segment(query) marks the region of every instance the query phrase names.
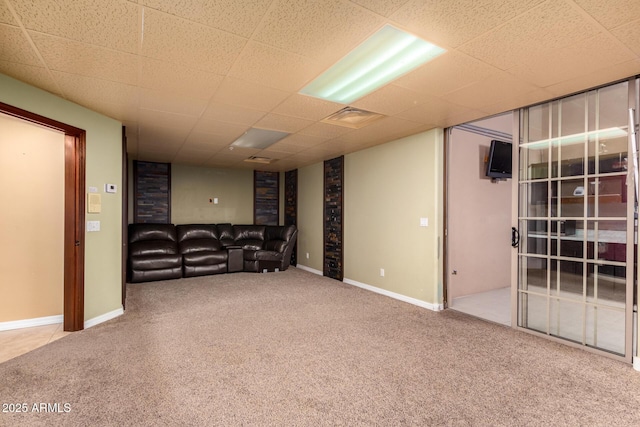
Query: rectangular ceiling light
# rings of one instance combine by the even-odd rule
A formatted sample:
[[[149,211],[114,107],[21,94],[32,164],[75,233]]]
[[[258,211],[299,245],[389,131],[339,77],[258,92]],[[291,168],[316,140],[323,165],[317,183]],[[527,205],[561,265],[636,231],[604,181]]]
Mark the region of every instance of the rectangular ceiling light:
[[[389,25],[385,26],[361,44],[313,81],[303,88],[300,93],[344,104],[348,104],[365,95],[370,93],[447,51],[439,47]]]
[[[290,134],[285,132],[275,131],[255,128],[251,128],[232,143],[230,147],[236,147],[260,149],[267,148]]]

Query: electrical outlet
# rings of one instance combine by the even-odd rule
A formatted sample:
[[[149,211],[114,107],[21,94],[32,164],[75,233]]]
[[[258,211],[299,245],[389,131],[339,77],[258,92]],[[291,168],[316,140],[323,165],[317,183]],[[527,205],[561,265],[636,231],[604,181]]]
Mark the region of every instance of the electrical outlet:
[[[310,255],[307,251],[306,255],[306,259],[309,259]]]
[[[383,268],[381,268],[380,271],[380,276],[383,277],[385,276],[385,272]]]

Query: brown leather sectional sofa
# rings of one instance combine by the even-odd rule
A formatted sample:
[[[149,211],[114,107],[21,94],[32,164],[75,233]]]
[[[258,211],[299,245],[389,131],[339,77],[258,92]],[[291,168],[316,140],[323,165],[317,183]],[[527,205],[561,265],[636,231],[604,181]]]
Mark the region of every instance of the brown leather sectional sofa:
[[[289,267],[292,253],[297,237],[297,229],[294,225],[286,226],[240,225],[224,224],[192,224],[184,225],[162,224],[130,224],[128,238],[128,282],[143,282],[242,271],[254,272],[275,271],[284,271]]]

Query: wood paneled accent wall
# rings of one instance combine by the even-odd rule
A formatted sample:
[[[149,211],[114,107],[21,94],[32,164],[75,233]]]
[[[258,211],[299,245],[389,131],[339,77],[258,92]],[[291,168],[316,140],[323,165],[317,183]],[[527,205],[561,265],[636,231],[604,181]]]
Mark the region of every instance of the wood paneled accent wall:
[[[323,219],[324,239],[324,262],[323,275],[332,278],[343,281],[343,192],[344,170],[344,155],[324,162],[324,215]]]
[[[171,163],[165,163],[134,161],[134,222],[139,223],[171,223]]]
[[[298,169],[285,172],[284,196],[285,200],[284,225],[297,225],[297,206],[298,184]],[[291,261],[291,265],[296,266],[297,264],[297,241],[292,253]]]
[[[258,225],[278,225],[279,219],[279,172],[257,171],[254,171],[254,223]]]

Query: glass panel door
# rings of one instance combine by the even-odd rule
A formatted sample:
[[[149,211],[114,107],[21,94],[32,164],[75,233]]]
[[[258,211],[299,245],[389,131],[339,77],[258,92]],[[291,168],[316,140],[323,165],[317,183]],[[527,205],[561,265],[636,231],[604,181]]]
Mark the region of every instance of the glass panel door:
[[[524,109],[521,115],[519,162],[519,194],[518,219],[521,236],[518,257],[517,326],[612,354],[630,361],[631,343],[632,295],[634,274],[634,185],[628,171],[631,167],[628,131],[630,88],[636,82],[625,82]]]

